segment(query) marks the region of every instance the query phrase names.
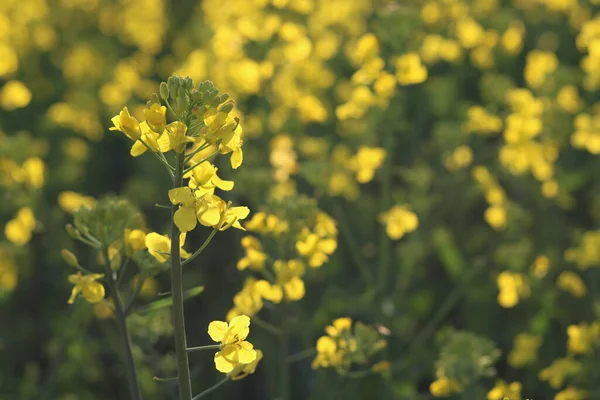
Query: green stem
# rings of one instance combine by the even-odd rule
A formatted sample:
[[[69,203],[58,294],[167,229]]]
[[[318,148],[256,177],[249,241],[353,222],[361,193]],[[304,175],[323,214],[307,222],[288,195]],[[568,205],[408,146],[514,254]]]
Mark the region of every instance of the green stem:
[[[289,346],[289,328],[286,314],[287,310],[285,303],[281,309],[281,329],[282,333],[279,338],[280,342],[279,356],[280,356],[279,364],[280,382],[280,388],[281,392],[280,397],[281,400],[289,400],[290,386],[290,366],[287,361],[288,355],[290,351]]]
[[[123,342],[125,353],[125,365],[129,384],[130,398],[133,400],[142,400],[141,391],[139,385],[132,348],[131,341],[128,330],[126,320],[126,315],[124,311],[122,302],[116,284],[116,279],[112,279],[109,283],[114,304],[115,317],[119,334]],[[105,260],[105,268],[108,274],[110,272],[110,265],[108,248],[104,247],[103,251]]]
[[[204,158],[200,161],[195,164],[191,167],[185,169],[184,171],[184,175],[192,171],[192,170],[206,161],[207,161],[219,153],[220,151],[218,148],[217,150],[208,156]]]
[[[185,163],[186,163],[190,162],[193,157],[198,153],[203,150],[207,149],[210,145],[208,143],[204,143],[204,144],[198,147],[199,148],[193,151],[193,152],[186,155],[185,158]]]
[[[180,232],[174,221],[174,216],[178,206],[173,205],[171,209],[171,286],[173,305],[173,318],[178,377],[179,395],[179,400],[192,400],[192,395],[191,380],[189,368],[185,328],[182,267],[181,263],[179,242]],[[182,153],[176,155],[176,164],[173,185],[174,188],[181,187],[183,179],[183,164],[184,154]]]
[[[258,326],[278,336],[282,334],[282,330],[271,324],[261,319],[255,315],[250,320]]]
[[[229,381],[229,380],[228,376],[211,387],[205,390],[193,398],[192,400],[197,400],[203,397],[204,397],[217,389]]]
[[[208,345],[195,347],[191,347],[187,348],[187,351],[190,352],[194,352],[208,350],[219,350],[221,347],[221,345],[217,345],[219,344],[215,345]]]
[[[381,210],[387,211],[389,208],[391,199],[392,163],[392,159],[394,139],[392,132],[387,129],[384,133],[384,141],[383,146],[387,151],[387,156],[382,171],[381,202]],[[389,279],[390,254],[391,248],[390,240],[386,232],[385,226],[382,226],[380,237],[379,277],[379,284],[378,286],[381,294],[386,293],[386,284],[388,283]]]
[[[215,235],[218,231],[217,229],[214,229],[199,249],[194,253],[187,259],[182,261],[180,265],[185,265],[192,261],[194,259],[204,251],[204,249],[208,246]]]
[[[374,284],[374,278],[369,267],[359,252],[358,244],[352,232],[349,228],[344,214],[339,207],[335,207],[340,227],[341,232],[347,242],[350,253],[355,262],[358,267],[367,287],[370,287],[373,282]]]
[[[316,355],[317,352],[315,348],[309,348],[289,356],[286,358],[286,362],[291,364],[313,356]]]
[[[135,300],[139,294],[143,286],[144,282],[147,279],[140,274],[138,277],[138,281],[134,290],[125,308],[125,314],[128,315]]]

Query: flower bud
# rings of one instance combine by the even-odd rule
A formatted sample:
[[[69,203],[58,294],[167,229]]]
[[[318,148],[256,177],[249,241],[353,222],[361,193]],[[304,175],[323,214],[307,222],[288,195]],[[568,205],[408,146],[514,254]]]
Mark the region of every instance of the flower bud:
[[[79,233],[75,227],[71,224],[67,224],[65,227],[66,230],[69,236],[74,239],[79,239],[80,236]]]
[[[76,256],[70,251],[66,249],[62,249],[61,251],[61,255],[66,263],[71,267],[75,267],[79,266],[78,260]]]
[[[184,79],[185,87],[185,88],[187,91],[191,91],[193,88],[193,83],[192,79],[188,76]]]
[[[223,105],[219,108],[219,112],[229,113],[229,112],[233,110],[234,106],[234,103],[232,102],[230,102]]]
[[[159,89],[160,97],[165,100],[167,100],[169,96],[169,88],[166,82],[161,82]]]

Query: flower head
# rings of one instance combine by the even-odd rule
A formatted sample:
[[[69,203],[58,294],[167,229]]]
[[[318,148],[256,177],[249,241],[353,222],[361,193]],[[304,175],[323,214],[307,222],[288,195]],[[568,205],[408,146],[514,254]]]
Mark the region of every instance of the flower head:
[[[239,364],[249,364],[256,360],[258,353],[254,350],[253,345],[245,340],[249,334],[250,318],[245,315],[240,315],[232,319],[229,323],[222,321],[214,321],[209,324],[208,333],[212,340],[222,343],[219,351],[215,354],[214,361],[217,370],[224,373],[231,373]]]
[[[96,280],[103,278],[104,274],[95,274],[83,275],[80,273],[69,275],[68,279],[69,282],[75,285],[67,304],[73,304],[78,294],[81,293],[86,300],[91,303],[98,303],[104,298],[105,294],[104,286]]]
[[[109,128],[109,130],[120,131],[132,140],[136,140],[140,139],[141,135],[141,130],[139,122],[133,117],[130,114],[127,107],[124,107],[119,115],[115,116],[110,120],[114,123],[114,127]]]

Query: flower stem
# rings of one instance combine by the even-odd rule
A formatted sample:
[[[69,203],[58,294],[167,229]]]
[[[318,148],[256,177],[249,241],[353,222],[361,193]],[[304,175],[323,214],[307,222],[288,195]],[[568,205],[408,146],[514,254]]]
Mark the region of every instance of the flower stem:
[[[183,297],[183,282],[179,240],[180,232],[174,221],[174,216],[178,206],[172,205],[171,211],[171,288],[173,303],[173,318],[177,364],[177,371],[180,400],[192,400],[192,392],[186,341],[185,324]],[[182,187],[184,163],[183,165],[184,154],[182,153],[176,155],[176,162],[175,171],[173,179],[173,188]]]
[[[118,290],[115,277],[109,281],[109,286],[111,290],[114,304],[115,317],[119,334],[123,342],[125,353],[125,363],[129,385],[130,397],[133,400],[142,400],[141,390],[140,389],[132,349],[131,341],[126,322],[126,316]],[[110,272],[110,260],[107,246],[102,249],[105,262],[105,267],[108,276]]]
[[[194,347],[187,348],[188,353],[189,352],[193,352],[207,350],[217,350],[221,348],[221,345],[217,345],[209,345]]]
[[[186,174],[192,171],[194,171],[192,170],[206,161],[210,160],[213,157],[217,155],[220,151],[218,148],[217,150],[201,160],[192,166],[187,168],[184,170],[184,174]]]
[[[317,352],[315,348],[309,348],[289,356],[286,358],[286,362],[291,364],[313,356],[316,355]]]
[[[130,396],[132,400],[142,400],[141,392],[139,387],[137,374],[132,349],[131,342],[126,323],[126,317],[120,297],[117,292],[114,294],[115,310],[115,319],[116,319],[119,332],[124,344],[126,368],[129,382]]]
[[[207,238],[200,248],[187,259],[181,262],[181,265],[186,265],[202,253],[202,252],[209,244],[217,232],[218,231],[217,229],[213,229],[211,233]]]
[[[197,400],[211,393],[230,380],[228,377],[227,377],[222,380],[216,383],[216,384],[209,388],[205,390],[193,398],[192,400]]]
[[[387,155],[382,170],[381,199],[381,210],[387,210],[390,208],[391,198],[392,171],[392,161],[391,157],[393,153],[394,141],[394,136],[391,131],[387,130],[383,133],[384,137],[384,147],[387,151]],[[390,239],[387,235],[385,227],[382,227],[380,236],[379,277],[378,287],[381,294],[385,294],[389,280],[390,255],[391,249]]]
[[[290,386],[290,366],[287,361],[288,355],[290,350],[289,347],[289,330],[287,317],[285,313],[287,311],[285,305],[282,308],[281,321],[281,325],[280,346],[279,356],[280,356],[279,364],[280,380],[280,400],[289,400]]]

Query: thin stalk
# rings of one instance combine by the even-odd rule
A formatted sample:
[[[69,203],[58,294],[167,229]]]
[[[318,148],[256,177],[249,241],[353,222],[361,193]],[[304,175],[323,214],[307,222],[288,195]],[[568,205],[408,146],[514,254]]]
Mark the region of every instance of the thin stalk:
[[[179,395],[179,400],[192,400],[192,395],[191,380],[189,368],[185,328],[182,267],[181,263],[179,242],[180,232],[174,221],[174,216],[178,206],[173,205],[171,209],[171,288],[173,303],[173,318],[178,377]],[[175,173],[173,179],[173,188],[182,187],[183,166],[184,153],[176,155],[176,162]]]
[[[119,269],[119,272],[118,277],[116,282],[116,286],[118,289],[124,276],[129,266],[130,262],[130,257],[127,256],[125,260]]]
[[[221,347],[221,345],[217,345],[209,345],[193,347],[187,348],[187,351],[190,352],[194,352],[208,350],[219,350]]]
[[[140,275],[139,277],[138,275],[138,280],[135,288],[125,308],[125,314],[128,315],[135,300],[138,296],[141,290],[146,279],[146,278]]]
[[[218,148],[217,150],[192,166],[185,169],[184,170],[184,175],[192,171],[192,170],[206,161],[210,160],[213,157],[217,155],[220,151]]]
[[[173,178],[174,176],[173,170],[174,170],[173,166],[170,165],[162,153],[160,153],[160,155],[150,148],[148,144],[142,139],[140,139],[142,138],[138,139],[157,159],[166,167],[171,177]]]
[[[217,229],[214,229],[204,242],[201,247],[188,258],[187,259],[182,261],[180,265],[185,265],[192,261],[194,259],[204,251],[204,249],[208,246],[215,235],[218,231]]]
[[[290,388],[290,366],[287,361],[288,355],[290,351],[289,346],[289,332],[288,321],[287,319],[285,306],[283,304],[281,316],[281,329],[282,333],[279,338],[280,339],[279,360],[280,388],[280,400],[289,400]]]
[[[381,202],[381,209],[385,211],[389,209],[391,199],[392,167],[392,161],[391,157],[393,153],[394,137],[392,132],[387,129],[384,133],[384,142],[383,146],[387,151],[387,156],[382,169]],[[384,225],[381,230],[380,239],[379,272],[379,284],[378,286],[381,294],[385,294],[386,290],[386,285],[389,280],[390,254],[391,248],[390,240],[387,234]]]
[[[251,318],[251,319],[253,323],[254,323],[258,326],[272,333],[273,334],[278,336],[282,334],[282,330],[275,326],[263,320],[257,316],[256,315]]]
[[[203,150],[207,149],[210,145],[211,144],[205,143],[204,143],[195,150],[185,156],[185,163],[186,163],[190,162],[193,157],[198,153]]]
[[[286,362],[291,364],[305,359],[314,356],[317,352],[315,348],[309,348],[289,356],[286,358]]]
[[[228,382],[230,379],[226,377],[211,387],[205,390],[193,398],[192,400],[197,400],[204,397],[217,389],[221,386]]]
[[[359,270],[367,287],[370,287],[374,280],[373,276],[369,267],[359,251],[358,243],[355,238],[350,228],[349,230],[347,221],[343,212],[340,207],[336,207],[336,211],[340,227],[341,232],[347,242],[350,254],[359,268]]]
[[[123,343],[125,354],[125,363],[129,386],[130,398],[133,400],[142,400],[141,390],[140,389],[133,354],[131,342],[126,322],[126,315],[124,311],[122,302],[116,284],[116,279],[111,279],[109,283],[114,303],[115,319],[116,319],[118,331]],[[110,272],[110,265],[108,248],[104,247],[103,251],[105,260],[105,268],[107,272]]]

